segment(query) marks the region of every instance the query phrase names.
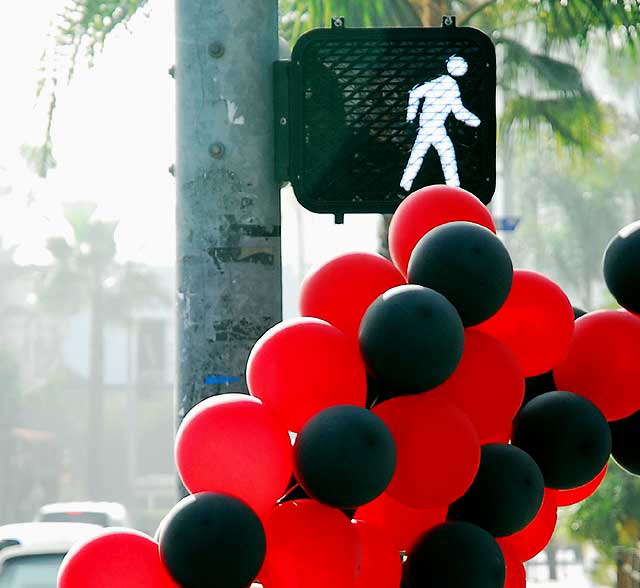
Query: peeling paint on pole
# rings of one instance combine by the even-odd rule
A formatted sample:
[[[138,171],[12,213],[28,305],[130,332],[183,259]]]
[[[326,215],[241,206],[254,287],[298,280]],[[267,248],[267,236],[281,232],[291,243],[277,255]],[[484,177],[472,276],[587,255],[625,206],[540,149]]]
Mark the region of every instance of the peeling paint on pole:
[[[177,417],[178,423],[190,408],[206,397],[221,393],[246,391],[245,367],[250,348],[266,330],[281,320],[280,193],[273,172],[273,116],[272,63],[278,59],[277,0],[240,2],[236,0],[176,0],[177,161],[175,166],[177,189]]]

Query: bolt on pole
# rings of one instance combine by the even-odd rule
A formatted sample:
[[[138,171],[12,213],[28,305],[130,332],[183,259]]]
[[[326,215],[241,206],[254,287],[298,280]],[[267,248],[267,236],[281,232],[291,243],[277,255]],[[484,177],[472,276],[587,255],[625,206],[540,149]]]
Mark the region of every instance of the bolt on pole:
[[[176,64],[174,70],[177,87],[177,156],[174,168],[177,188],[177,354],[176,403],[178,424],[189,410],[202,399],[222,393],[246,391],[245,365],[252,345],[269,328],[281,320],[280,190],[274,176],[273,63],[279,58],[277,0],[246,1],[230,0],[176,0]]]

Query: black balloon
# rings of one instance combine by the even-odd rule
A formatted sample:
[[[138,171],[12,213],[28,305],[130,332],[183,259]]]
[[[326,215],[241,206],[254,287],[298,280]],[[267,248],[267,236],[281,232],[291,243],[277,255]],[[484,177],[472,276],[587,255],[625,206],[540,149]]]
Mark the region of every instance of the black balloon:
[[[393,475],[396,463],[396,448],[391,432],[380,418],[364,408],[348,405],[337,405],[321,411],[307,422],[297,436],[294,448],[294,460],[296,476],[307,493],[321,503],[338,508],[353,508],[371,501],[385,490]]]
[[[435,387],[448,378],[458,365],[462,353],[464,341],[464,327],[455,309],[445,297],[431,289],[416,285],[403,285],[391,289],[376,299],[368,308],[361,322],[359,334],[360,347],[368,369],[380,380],[400,393],[418,393]]]
[[[522,406],[524,406],[534,398],[548,392],[555,391],[557,390],[552,371],[537,375],[525,378],[525,394],[523,400]]]
[[[610,292],[621,306],[636,314],[640,314],[640,221],[637,221],[621,229],[608,245],[604,256],[603,271],[606,284]]]
[[[379,380],[369,373],[367,373],[367,392],[366,407],[371,408],[377,404],[394,396],[390,391],[388,386],[383,382]]]
[[[265,533],[261,521],[251,508],[240,500],[227,494],[203,492],[183,498],[168,514],[161,530],[159,541],[161,558],[174,580],[184,588],[247,588],[256,577],[264,561],[266,546]]]
[[[542,473],[547,487],[558,489],[576,488],[590,481],[601,471],[608,459],[611,449],[611,435],[607,421],[598,408],[586,398],[568,392],[556,391],[538,396],[525,405],[515,419],[511,443],[527,452],[537,463]]]
[[[588,312],[579,307],[573,306],[574,320],[576,320],[582,316],[586,315],[587,313]]]
[[[473,483],[464,495],[450,506],[448,520],[466,521],[481,527],[495,537],[510,535],[524,528],[536,515],[542,503],[544,492],[544,482],[542,474],[536,463],[527,453],[512,445],[495,443],[482,446],[480,466]]]
[[[436,526],[421,536],[411,549],[403,566],[403,588],[502,588],[505,580],[505,564],[501,549],[493,537],[483,529],[465,522],[450,522]]]
[[[295,476],[292,475],[287,489],[283,497],[280,498],[279,503],[282,503],[295,500],[306,499],[311,498],[305,491],[299,483]]]
[[[367,373],[367,400],[366,406],[370,409],[379,404],[394,397],[415,394],[415,392],[408,392],[400,390],[396,387],[390,385],[384,381],[379,379],[370,373]]]
[[[465,327],[478,324],[489,318],[498,311],[506,299],[511,288],[513,273],[512,261],[506,248],[497,236],[487,228],[471,222],[458,221],[444,224],[433,229],[423,236],[412,252],[408,266],[408,282],[428,287],[444,295],[455,307]]]
[[[300,484],[296,478],[292,475],[288,488],[283,497],[279,499],[278,503],[283,503],[291,501],[311,498]],[[352,519],[357,509],[355,508],[344,508],[340,509],[350,521]]]
[[[625,418],[611,422],[609,423],[612,439],[612,456],[620,466],[629,472],[636,475],[640,475],[640,410]]]

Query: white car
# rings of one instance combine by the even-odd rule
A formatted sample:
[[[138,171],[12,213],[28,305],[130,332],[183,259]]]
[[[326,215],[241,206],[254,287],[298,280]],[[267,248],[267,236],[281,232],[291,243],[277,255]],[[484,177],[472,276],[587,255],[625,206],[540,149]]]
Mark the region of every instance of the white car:
[[[42,506],[35,517],[35,521],[51,522],[89,523],[99,525],[103,527],[131,527],[127,510],[122,504],[114,502],[96,502],[82,501],[78,502],[53,503]]]
[[[75,543],[92,537],[104,532],[103,526],[79,523],[45,522],[0,525],[0,588],[56,588],[58,569],[65,555]]]

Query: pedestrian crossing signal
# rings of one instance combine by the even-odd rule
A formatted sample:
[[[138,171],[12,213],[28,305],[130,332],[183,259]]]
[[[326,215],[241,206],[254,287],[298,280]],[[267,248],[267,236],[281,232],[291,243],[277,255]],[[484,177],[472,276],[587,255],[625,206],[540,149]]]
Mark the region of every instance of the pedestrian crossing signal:
[[[486,204],[491,200],[495,187],[496,133],[495,91],[496,85],[495,49],[490,39],[477,29],[456,26],[454,17],[445,17],[443,27],[423,28],[350,29],[341,24],[330,29],[315,29],[302,36],[294,47],[291,62],[277,62],[275,70],[276,173],[279,180],[290,180],[299,202],[311,211],[333,213],[339,219],[346,213],[368,212],[391,213],[412,190],[431,184],[445,184],[459,186],[473,193]]]

